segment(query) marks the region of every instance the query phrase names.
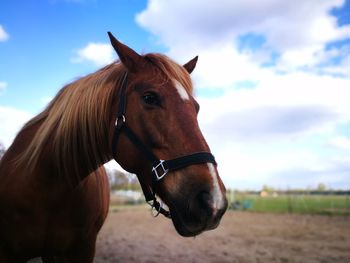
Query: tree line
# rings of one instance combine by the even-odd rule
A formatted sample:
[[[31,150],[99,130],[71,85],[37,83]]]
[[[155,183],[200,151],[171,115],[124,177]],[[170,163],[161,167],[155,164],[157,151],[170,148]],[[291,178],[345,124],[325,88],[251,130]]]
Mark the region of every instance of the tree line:
[[[136,175],[118,170],[115,169],[111,170],[107,169],[107,173],[109,178],[110,187],[112,191],[119,190],[124,190],[141,191],[141,188],[138,180],[136,176]]]

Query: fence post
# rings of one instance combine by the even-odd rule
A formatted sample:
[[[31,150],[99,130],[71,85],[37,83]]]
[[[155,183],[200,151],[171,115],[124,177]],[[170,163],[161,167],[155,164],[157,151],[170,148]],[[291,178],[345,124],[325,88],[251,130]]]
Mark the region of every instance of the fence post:
[[[293,208],[291,194],[289,190],[287,192],[287,201],[288,213],[292,214],[293,212]]]

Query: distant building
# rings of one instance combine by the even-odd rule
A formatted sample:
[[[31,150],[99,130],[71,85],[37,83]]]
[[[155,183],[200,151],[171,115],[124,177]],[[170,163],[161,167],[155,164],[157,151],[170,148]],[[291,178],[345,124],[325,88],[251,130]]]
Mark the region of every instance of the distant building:
[[[267,191],[261,191],[260,193],[260,197],[267,197],[269,195]]]

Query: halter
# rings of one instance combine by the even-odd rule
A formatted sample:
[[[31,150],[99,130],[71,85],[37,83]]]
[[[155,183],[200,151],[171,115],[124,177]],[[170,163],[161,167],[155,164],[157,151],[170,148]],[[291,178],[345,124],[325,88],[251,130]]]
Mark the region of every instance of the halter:
[[[194,165],[206,163],[212,163],[216,165],[215,157],[210,152],[197,152],[172,159],[166,160],[162,160],[156,157],[150,149],[139,138],[129,127],[126,122],[126,116],[125,118],[127,100],[126,93],[128,82],[127,80],[128,72],[125,72],[123,78],[119,95],[119,105],[118,114],[115,123],[115,127],[112,144],[113,156],[116,156],[116,151],[119,135],[123,132],[134,145],[139,149],[152,165],[152,186],[145,185],[140,182],[146,201],[157,213],[153,216],[158,216],[160,212],[166,217],[171,218],[170,212],[164,209],[159,201],[158,203],[154,189],[155,184],[164,178],[169,172],[181,169],[191,165]]]

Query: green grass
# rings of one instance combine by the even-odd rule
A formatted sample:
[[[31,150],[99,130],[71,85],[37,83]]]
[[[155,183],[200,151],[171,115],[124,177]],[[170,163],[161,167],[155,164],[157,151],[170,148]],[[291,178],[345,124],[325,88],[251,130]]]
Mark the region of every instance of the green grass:
[[[257,195],[247,195],[241,194],[235,196],[234,201],[239,201],[241,205],[239,208],[250,211],[259,212],[282,213],[290,213],[313,214],[345,215],[350,215],[350,196],[322,195],[282,195],[275,197],[269,196],[265,197],[261,197]]]

